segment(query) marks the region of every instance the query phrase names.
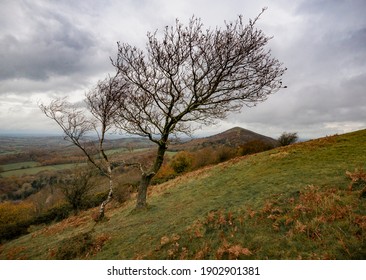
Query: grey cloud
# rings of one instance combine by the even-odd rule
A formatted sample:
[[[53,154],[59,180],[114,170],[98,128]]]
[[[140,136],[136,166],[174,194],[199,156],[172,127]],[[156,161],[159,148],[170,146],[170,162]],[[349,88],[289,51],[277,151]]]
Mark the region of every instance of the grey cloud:
[[[188,1],[151,0],[137,1],[130,0],[86,1],[63,0],[57,1],[25,1],[0,1],[0,94],[2,98],[2,108],[15,108],[18,101],[11,100],[10,95],[22,98],[29,96],[41,96],[49,98],[71,92],[75,98],[93,85],[97,79],[102,79],[106,73],[114,71],[107,57],[116,55],[116,42],[121,41],[144,48],[147,31],[163,30],[164,26],[173,24],[176,17],[184,23],[194,14],[201,18],[206,27],[222,26],[225,20],[232,21],[241,13],[246,18],[254,18],[266,4],[270,7],[262,16],[257,25],[269,36],[274,36],[269,45],[275,57],[282,61],[288,69],[282,81],[289,87],[280,91],[253,109],[244,108],[241,114],[232,115],[224,122],[225,128],[237,125],[263,133],[270,131],[269,135],[278,134],[286,130],[296,130],[302,136],[309,134],[321,136],[320,130],[345,126],[349,124],[366,125],[366,95],[364,91],[366,87],[366,71],[364,64],[366,57],[366,19],[364,15],[366,8],[366,0],[345,1],[337,0],[305,0],[299,1],[279,0],[274,2],[233,0],[226,2],[216,0]],[[13,114],[13,119],[19,119],[17,115]],[[10,105],[3,105],[7,99]],[[37,121],[43,121],[40,115]]]
[[[286,45],[281,45],[282,50],[285,49],[290,53],[286,58],[291,58],[290,63],[294,58],[296,63],[317,64],[318,67],[325,66],[333,63],[334,66],[346,59],[348,60],[350,56],[353,57],[357,54],[365,54],[365,35],[366,21],[364,15],[366,8],[366,2],[362,0],[346,1],[336,0],[312,0],[308,1],[303,1],[295,10],[294,15],[300,18],[296,26],[287,26],[288,31],[295,27],[296,32],[293,40]]]
[[[92,56],[95,51],[94,39],[90,32],[81,29],[74,25],[70,19],[56,12],[46,8],[38,7],[35,8],[29,5],[19,7],[27,18],[27,22],[16,22],[16,19],[12,19],[14,27],[0,37],[0,52],[1,64],[7,66],[0,68],[0,80],[25,78],[37,80],[45,80],[54,75],[69,75],[87,68],[88,64],[86,57]],[[26,34],[22,34],[21,25],[28,25],[32,30]]]
[[[363,123],[366,127],[366,97],[364,90],[366,87],[366,75],[362,74],[348,79],[343,80],[339,83],[329,84],[314,84],[294,90],[290,88],[284,89],[272,96],[266,101],[253,108],[244,108],[241,114],[229,116],[229,121],[246,126],[260,129],[265,127],[274,129],[274,133],[278,133],[286,130],[291,130],[300,131],[303,136],[311,136],[303,134],[310,131],[309,127],[313,128],[312,134],[315,135],[318,130],[318,135],[323,131],[315,127],[322,127],[326,124],[333,123]]]
[[[318,124],[333,123],[357,122],[366,124],[366,96],[364,90],[366,86],[366,70],[364,66],[366,55],[365,37],[366,21],[363,15],[366,5],[365,1],[304,1],[295,11],[299,18],[289,29],[295,28],[294,37],[287,40],[286,44],[276,41],[276,52],[283,56],[285,64],[289,69],[284,77],[284,81],[288,88],[272,97],[267,101],[253,110],[245,113],[240,117],[243,123],[259,123],[280,128],[293,127],[304,128],[312,126],[316,129],[325,126]],[[278,39],[282,34],[273,39]]]
[[[325,14],[329,15],[330,12],[333,16],[339,18],[340,15],[342,19],[343,18],[358,15],[364,15],[364,9],[366,5],[365,1],[361,0],[303,0],[297,9],[297,13],[312,14],[317,14],[321,15]]]

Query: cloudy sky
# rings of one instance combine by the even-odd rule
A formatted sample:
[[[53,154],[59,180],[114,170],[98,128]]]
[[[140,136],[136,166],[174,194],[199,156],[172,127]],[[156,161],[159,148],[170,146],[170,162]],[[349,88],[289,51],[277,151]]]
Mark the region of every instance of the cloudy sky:
[[[262,1],[240,0],[96,0],[85,1],[65,0],[54,1],[32,0],[0,0],[0,134],[15,133],[58,133],[60,128],[42,114],[37,104],[41,102],[46,103],[58,96],[69,96],[74,103],[82,100],[86,91],[114,70],[109,59],[117,54],[117,40],[144,48],[147,31],[161,30],[167,25],[173,25],[177,17],[183,24],[193,15],[200,17],[207,27],[223,26],[224,21],[234,21],[240,13],[246,19],[255,18],[264,7],[268,7],[256,26],[273,38],[268,47],[272,49],[272,54],[288,68],[282,80],[287,87],[254,108],[246,108],[214,126],[202,129],[208,135],[236,126],[240,126],[276,138],[284,131],[297,132],[301,138],[312,138],[366,128],[366,0],[280,0]]]

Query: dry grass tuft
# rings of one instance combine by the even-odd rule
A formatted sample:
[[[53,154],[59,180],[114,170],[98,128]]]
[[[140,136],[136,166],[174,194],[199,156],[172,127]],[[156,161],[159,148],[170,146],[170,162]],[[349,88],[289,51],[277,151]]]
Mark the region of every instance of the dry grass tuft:
[[[58,248],[50,251],[50,257],[52,258],[65,260],[78,259],[85,259],[89,258],[93,256],[102,250],[102,248],[107,241],[111,239],[110,234],[103,233],[93,238],[92,232],[83,232],[71,237],[64,240],[58,244]]]
[[[36,232],[32,233],[32,238],[36,237],[40,235],[50,236],[61,233],[69,229],[74,229],[83,226],[87,225],[88,223],[92,221],[92,217],[88,214],[90,213],[86,211],[84,215],[73,216],[53,225],[47,226],[44,228]]]
[[[356,168],[354,172],[346,171],[346,175],[351,179],[351,183],[349,185],[349,190],[359,190],[366,189],[366,171],[363,170],[363,168]]]

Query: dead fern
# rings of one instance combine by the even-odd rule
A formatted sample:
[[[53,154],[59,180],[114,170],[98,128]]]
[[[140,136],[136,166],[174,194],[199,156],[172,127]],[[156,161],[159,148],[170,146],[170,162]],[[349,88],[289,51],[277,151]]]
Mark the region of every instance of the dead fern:
[[[366,186],[366,173],[363,168],[356,168],[354,172],[346,171],[346,175],[351,179],[351,182],[348,187],[350,191],[351,190],[364,190]]]

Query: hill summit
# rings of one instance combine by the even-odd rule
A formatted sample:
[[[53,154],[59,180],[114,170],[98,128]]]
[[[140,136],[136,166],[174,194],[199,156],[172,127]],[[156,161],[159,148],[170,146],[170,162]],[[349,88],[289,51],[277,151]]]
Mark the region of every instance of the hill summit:
[[[270,137],[256,133],[252,131],[239,127],[235,127],[220,133],[206,137],[202,138],[194,139],[183,144],[175,145],[173,149],[179,150],[186,149],[197,149],[205,147],[209,147],[226,146],[235,147],[246,144],[252,141],[260,141],[266,145],[274,147],[278,146],[278,141]]]

